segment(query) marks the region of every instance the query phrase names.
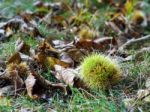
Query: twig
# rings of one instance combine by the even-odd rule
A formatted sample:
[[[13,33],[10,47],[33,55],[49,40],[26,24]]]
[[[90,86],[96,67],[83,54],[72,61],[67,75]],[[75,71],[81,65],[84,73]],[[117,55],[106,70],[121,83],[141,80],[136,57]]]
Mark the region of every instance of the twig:
[[[147,45],[150,41],[150,35],[148,35],[137,39],[133,39],[129,41],[128,41],[120,47],[118,51],[122,51],[127,50],[132,48],[137,49],[138,49],[142,47],[147,43]]]

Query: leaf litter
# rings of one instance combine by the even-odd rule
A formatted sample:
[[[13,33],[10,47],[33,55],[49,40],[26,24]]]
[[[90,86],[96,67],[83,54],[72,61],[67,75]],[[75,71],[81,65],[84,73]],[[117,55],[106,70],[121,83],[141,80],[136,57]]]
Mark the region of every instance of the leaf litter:
[[[55,2],[53,3],[40,1],[36,1],[33,5],[36,10],[32,12],[33,11],[23,11],[19,13],[15,16],[11,18],[3,18],[4,21],[0,23],[0,40],[2,43],[12,38],[14,34],[20,33],[22,34],[17,39],[15,43],[15,50],[12,55],[4,59],[0,59],[0,98],[7,96],[9,92],[9,96],[16,96],[20,93],[25,91],[28,96],[32,99],[43,99],[47,100],[48,97],[52,97],[58,89],[62,94],[62,96],[71,96],[71,86],[83,91],[90,96],[94,96],[89,91],[89,89],[79,76],[80,72],[80,64],[84,57],[93,52],[102,53],[111,56],[117,60],[122,59],[120,62],[126,62],[135,60],[140,61],[142,55],[146,52],[150,53],[149,42],[150,44],[150,35],[143,30],[149,27],[150,20],[143,10],[140,6],[143,2],[133,2],[132,0],[128,0],[124,3],[120,2],[114,2],[110,0],[107,4],[105,1],[100,2],[96,1],[97,5],[94,5],[94,2],[88,2],[89,6],[83,3],[73,0],[71,5],[65,2]],[[93,22],[96,15],[90,16],[94,11],[96,12],[101,4],[109,5],[116,10],[113,12],[106,12],[109,19],[104,22],[103,31],[96,29],[92,25],[92,20]],[[127,110],[130,111],[135,108],[139,100],[149,101],[147,97],[149,97],[150,92],[148,86],[150,82],[146,81],[146,89],[142,90],[139,90],[135,96],[124,100]],[[23,38],[27,38],[32,37],[33,39],[39,41],[35,48],[33,48],[25,42]],[[50,81],[43,77],[43,73],[48,71],[49,69],[50,71],[57,81],[55,82]],[[52,33],[43,34],[39,28],[42,23],[48,31],[49,33],[52,29],[56,29],[56,32]],[[138,51],[134,56],[129,52],[133,49]],[[62,40],[56,36],[62,33],[65,38]],[[103,32],[103,35],[100,35],[99,32]],[[24,35],[27,37],[20,37]],[[133,58],[127,58],[131,56]],[[134,102],[133,104],[130,102]]]

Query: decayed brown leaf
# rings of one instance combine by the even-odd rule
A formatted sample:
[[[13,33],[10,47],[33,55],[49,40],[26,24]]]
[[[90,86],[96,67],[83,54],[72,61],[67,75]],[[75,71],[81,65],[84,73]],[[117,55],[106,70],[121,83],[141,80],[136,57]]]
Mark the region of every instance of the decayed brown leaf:
[[[82,49],[91,50],[89,51],[94,50],[105,51],[110,49],[111,47],[110,46],[114,47],[115,45],[116,47],[117,43],[115,39],[116,38],[108,37],[102,37],[104,38],[92,39],[88,39],[80,40],[76,41],[75,46],[78,48]]]
[[[38,51],[48,56],[51,56],[58,57],[59,52],[53,47],[52,46],[52,45],[45,40],[43,42],[42,41],[38,47],[37,51]]]
[[[60,66],[68,67],[72,65],[72,63],[65,62],[64,60],[59,59],[59,52],[48,43],[48,42],[45,41],[42,43],[41,44],[38,48],[37,51],[39,51],[34,57],[35,60],[36,58],[36,61],[40,63],[44,66],[44,65],[48,65],[52,68],[54,68],[54,65],[57,64],[62,65]]]
[[[83,49],[79,49],[75,47],[69,47],[71,48],[66,48],[64,52],[66,52],[69,56],[74,62],[74,66],[77,66],[83,58],[83,57],[89,52]]]
[[[36,37],[41,38],[42,36],[39,31],[36,25],[36,24],[33,23],[28,21],[25,22],[22,18],[23,17],[18,17],[11,19],[7,22],[6,22],[1,25],[0,26],[1,33],[3,34],[1,38],[0,39],[1,40],[5,40],[9,37],[16,33],[18,31],[19,31],[26,34],[30,35],[32,37]]]
[[[19,52],[14,53],[8,60],[7,63],[20,63],[21,62],[21,58]]]
[[[93,48],[93,41],[88,39],[84,39],[86,40],[78,40],[75,42],[75,46],[78,48],[87,49],[88,50],[92,50]]]
[[[67,91],[67,86],[61,83],[55,84],[54,84],[51,82],[47,80],[43,77],[35,72],[31,70],[30,72],[29,70],[29,74],[26,80],[25,79],[26,88],[27,86],[27,91],[29,96],[34,99],[38,99],[42,97],[43,94],[45,94],[45,91],[51,90],[52,91],[56,89],[60,89],[63,93],[64,92],[65,95],[67,95],[68,91],[67,93],[68,89]]]

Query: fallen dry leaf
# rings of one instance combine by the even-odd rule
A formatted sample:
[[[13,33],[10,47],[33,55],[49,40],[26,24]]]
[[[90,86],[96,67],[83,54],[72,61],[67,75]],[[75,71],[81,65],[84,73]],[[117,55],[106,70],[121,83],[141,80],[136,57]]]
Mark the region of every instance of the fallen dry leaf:
[[[77,73],[78,75],[77,71],[74,70],[69,68],[67,69],[66,69],[61,66],[57,65],[55,65],[55,70],[57,73],[56,72],[56,77],[58,80],[62,80],[63,81],[68,85],[73,86],[74,84],[74,78],[77,77]]]
[[[31,98],[36,99],[42,98],[42,95],[46,93],[45,92],[50,90],[52,91],[56,89],[61,90],[63,92],[65,93],[63,94],[67,95],[68,92],[67,87],[67,86],[61,83],[54,84],[51,82],[47,80],[42,76],[38,74],[32,70],[27,74],[29,74],[26,80],[25,81],[26,87],[27,85],[27,90],[28,94]]]
[[[34,76],[30,74],[25,81],[25,83],[28,95],[33,99],[37,99],[38,97],[38,95],[34,94],[33,93],[33,88],[36,82],[36,80]]]
[[[57,58],[59,53],[56,49],[52,47],[52,45],[45,40],[44,41],[40,43],[37,49],[37,51],[38,51],[48,56],[52,56]]]
[[[56,65],[55,66],[56,75],[55,76],[58,80],[66,82],[64,83],[67,84],[67,85],[79,88],[83,87],[81,88],[83,88],[87,87],[86,86],[83,82],[79,77],[79,71],[74,69],[68,68],[63,68],[62,66]]]

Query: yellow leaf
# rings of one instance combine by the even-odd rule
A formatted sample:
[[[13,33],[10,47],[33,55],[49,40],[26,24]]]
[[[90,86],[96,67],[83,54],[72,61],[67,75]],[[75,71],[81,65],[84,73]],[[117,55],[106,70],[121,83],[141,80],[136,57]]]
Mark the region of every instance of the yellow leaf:
[[[129,15],[133,12],[135,4],[137,3],[137,0],[127,0],[125,4],[126,15]]]
[[[56,58],[52,57],[47,57],[47,63],[50,67],[54,68],[55,65],[60,65],[64,67],[65,67],[65,68],[70,66],[70,64],[64,62]]]

